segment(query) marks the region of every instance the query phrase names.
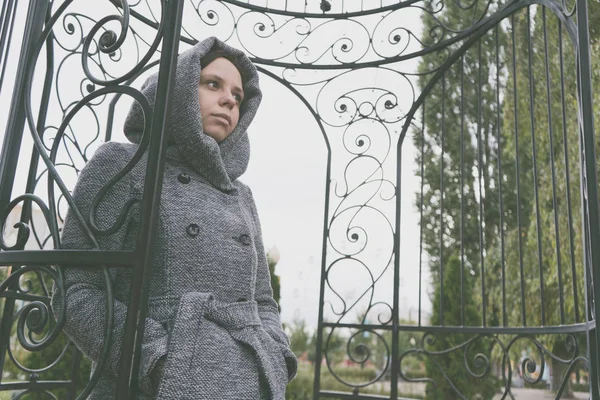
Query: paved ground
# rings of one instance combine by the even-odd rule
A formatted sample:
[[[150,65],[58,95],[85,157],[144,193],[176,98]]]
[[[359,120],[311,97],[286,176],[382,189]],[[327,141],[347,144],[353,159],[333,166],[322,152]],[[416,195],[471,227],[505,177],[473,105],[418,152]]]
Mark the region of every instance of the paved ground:
[[[546,400],[555,399],[553,392],[534,389],[517,388],[513,388],[512,391],[516,400]],[[585,393],[576,392],[574,398],[578,400],[581,399],[590,399],[589,394]],[[494,400],[498,400],[502,399],[502,395],[498,395],[494,397]],[[510,400],[509,395],[505,399]]]
[[[555,400],[555,395],[550,391],[536,389],[518,388],[512,388],[512,392],[514,396],[515,400]],[[399,382],[398,386],[401,394],[406,398],[421,397],[425,395],[425,383]],[[579,400],[589,400],[590,398],[589,394],[576,391],[574,399]],[[502,394],[497,394],[492,400],[502,400]],[[382,384],[388,385],[384,387],[389,391],[389,382],[383,382]],[[506,396],[504,400],[511,400],[510,396]]]
[[[516,400],[555,400],[555,394],[550,391],[536,389],[518,388],[512,388],[512,392]],[[410,398],[412,394],[424,396],[425,392],[425,385],[420,383],[400,382],[399,387],[400,391],[406,396]],[[576,391],[574,399],[579,400],[589,400],[590,398],[589,394]],[[492,400],[502,400],[502,394],[498,394]],[[506,396],[504,400],[511,400],[510,396]]]

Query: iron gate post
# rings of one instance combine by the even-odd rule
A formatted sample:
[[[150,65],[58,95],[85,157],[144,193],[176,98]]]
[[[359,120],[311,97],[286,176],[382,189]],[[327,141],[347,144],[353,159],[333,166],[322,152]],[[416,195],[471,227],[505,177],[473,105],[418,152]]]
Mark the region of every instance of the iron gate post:
[[[586,240],[589,251],[585,268],[591,267],[590,273],[585,275],[590,277],[591,281],[587,282],[586,290],[591,290],[592,300],[587,300],[588,314],[597,323],[600,317],[600,307],[592,305],[600,298],[600,209],[596,160],[593,112],[593,101],[588,11],[587,0],[577,0],[577,19],[578,39],[577,54],[579,83],[579,108],[582,163],[582,172],[585,178],[582,182],[584,208],[584,224],[588,225]],[[600,349],[600,340],[597,327],[588,333],[588,354],[590,361],[590,391],[593,399],[600,398],[600,390],[598,384],[598,349]]]
[[[48,5],[48,0],[32,0],[29,5],[17,71],[15,79],[15,84],[5,131],[5,137],[0,156],[0,209],[3,209],[9,203],[15,178],[14,172],[17,166],[25,123],[24,93],[27,88],[25,86],[27,66],[36,60],[31,60],[33,47],[42,32]]]
[[[120,362],[120,375],[117,384],[117,398],[124,400],[131,399],[137,388],[137,378],[144,332],[149,290],[150,273],[158,218],[166,151],[166,131],[171,109],[171,98],[174,88],[183,6],[183,0],[167,0],[165,15],[165,24],[154,110],[152,119],[142,205],[140,215],[140,226],[136,246],[136,262],[134,266],[136,272],[132,281],[131,292],[126,319]]]
[[[15,178],[14,172],[17,167],[26,118],[25,114],[24,99],[27,66],[31,61],[33,48],[42,31],[48,6],[48,0],[32,0],[29,5],[14,87],[5,133],[4,143],[0,155],[0,210],[4,209],[9,203]],[[10,335],[14,310],[15,298],[6,297],[0,325],[0,377],[2,377],[6,355],[6,350],[10,340]],[[18,283],[11,284],[11,290],[16,290]],[[13,266],[9,273],[13,273],[18,266]],[[21,235],[21,227],[18,234]]]

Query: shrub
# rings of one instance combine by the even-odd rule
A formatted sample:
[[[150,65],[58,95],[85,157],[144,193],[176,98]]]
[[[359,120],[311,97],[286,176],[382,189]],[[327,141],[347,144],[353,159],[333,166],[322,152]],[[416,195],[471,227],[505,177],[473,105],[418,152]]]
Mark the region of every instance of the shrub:
[[[296,378],[289,383],[286,392],[286,400],[312,400],[314,377],[314,369],[312,364],[302,364],[299,369]],[[376,371],[372,368],[361,369],[347,367],[335,371],[340,378],[346,379],[350,382],[366,382],[377,376]],[[352,392],[352,388],[340,382],[324,366],[321,370],[320,386],[322,390],[326,390],[346,392]],[[361,394],[372,394],[389,395],[389,390],[379,385],[376,387],[375,385],[359,389]],[[421,398],[412,394],[403,395],[399,393],[399,397]]]

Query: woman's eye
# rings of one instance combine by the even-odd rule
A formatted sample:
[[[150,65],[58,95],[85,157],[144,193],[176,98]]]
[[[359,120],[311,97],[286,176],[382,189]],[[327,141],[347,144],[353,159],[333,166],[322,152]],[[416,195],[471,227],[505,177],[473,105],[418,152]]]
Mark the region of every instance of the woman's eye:
[[[217,89],[218,87],[218,83],[215,81],[209,81],[208,80],[207,85],[211,88]]]
[[[234,96],[238,103],[241,103],[242,102],[242,98],[241,95],[237,94],[234,94]]]

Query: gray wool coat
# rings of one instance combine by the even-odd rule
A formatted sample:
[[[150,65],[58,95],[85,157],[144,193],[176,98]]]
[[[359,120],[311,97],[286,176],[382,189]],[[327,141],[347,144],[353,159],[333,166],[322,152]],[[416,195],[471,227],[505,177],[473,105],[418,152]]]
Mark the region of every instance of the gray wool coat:
[[[284,399],[286,385],[297,373],[297,359],[289,348],[289,341],[282,328],[276,303],[273,297],[258,215],[250,189],[237,179],[245,172],[249,158],[249,143],[246,130],[253,118],[261,99],[256,68],[243,53],[213,38],[208,38],[179,56],[174,90],[172,115],[168,125],[168,144],[157,236],[149,288],[149,301],[139,374],[139,399],[275,399]],[[134,102],[123,129],[131,143],[106,143],[100,147],[81,173],[73,194],[77,207],[87,217],[94,199],[107,183],[109,188],[95,208],[96,223],[102,230],[112,226],[131,198],[141,199],[147,158],[145,154],[130,172],[112,184],[111,180],[134,156],[144,133],[144,113],[138,104]],[[243,73],[245,98],[241,108],[238,126],[229,137],[220,143],[203,133],[198,98],[198,85],[201,69],[200,58],[213,47],[237,56],[237,66]],[[103,272],[99,269],[64,267],[65,294],[53,296],[52,307],[57,312],[64,299],[67,314],[64,331],[92,361],[95,368],[102,352],[107,318],[106,307],[107,295]],[[115,301],[114,306],[113,340],[99,382],[91,394],[90,399],[114,399],[122,337],[132,274],[131,269],[113,268],[110,273]],[[97,235],[99,248],[109,250],[134,249],[139,219],[139,207],[134,205],[118,230],[110,235]],[[63,248],[85,249],[93,247],[79,220],[70,211],[66,217],[61,244]],[[160,357],[166,357],[164,374],[156,392],[152,389],[156,383],[150,381],[151,372]],[[158,77],[154,75],[144,83],[142,91],[152,107]]]

